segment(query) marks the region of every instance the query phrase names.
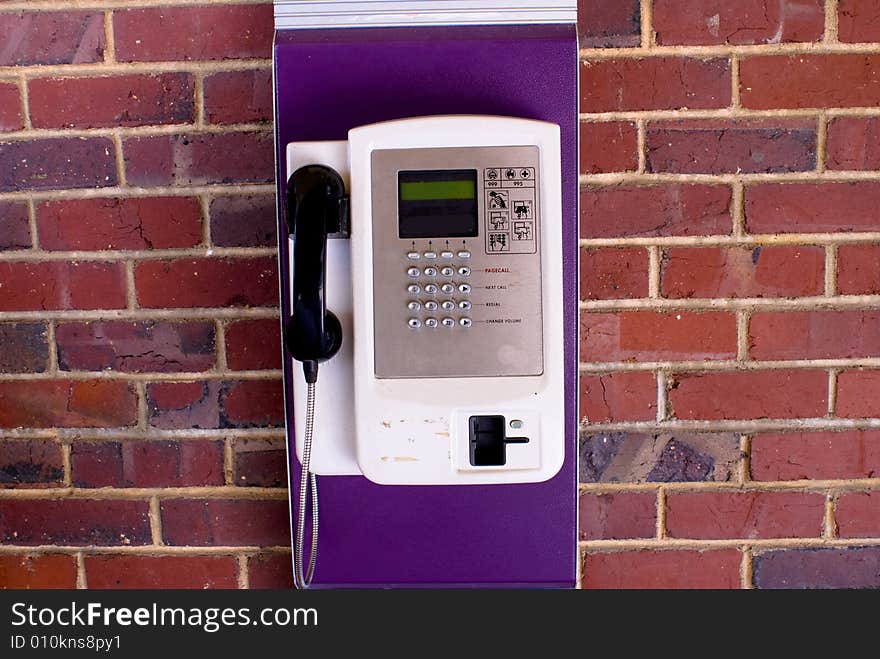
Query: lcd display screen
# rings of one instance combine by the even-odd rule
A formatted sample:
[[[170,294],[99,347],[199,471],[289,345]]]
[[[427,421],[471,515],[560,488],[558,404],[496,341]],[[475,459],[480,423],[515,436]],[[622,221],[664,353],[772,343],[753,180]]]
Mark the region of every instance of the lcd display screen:
[[[398,176],[398,197],[399,237],[405,239],[459,237],[477,237],[478,230],[477,170],[428,170],[424,171],[399,171]]]

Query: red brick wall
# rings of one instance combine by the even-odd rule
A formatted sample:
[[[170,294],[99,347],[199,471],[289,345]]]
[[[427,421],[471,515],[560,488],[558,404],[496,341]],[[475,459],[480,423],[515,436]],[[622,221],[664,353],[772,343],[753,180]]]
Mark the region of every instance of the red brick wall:
[[[287,587],[291,582],[280,374],[271,115],[271,2],[254,2],[90,2],[6,0],[0,4],[0,306],[0,587]]]
[[[880,586],[880,495],[872,494],[880,461],[880,183],[880,3],[875,0],[581,0],[582,60],[581,578],[583,587]],[[270,70],[271,6],[264,1],[218,0],[198,6],[188,0],[1,0],[0,5],[0,304],[0,587],[276,587],[290,584],[275,278]]]
[[[880,558],[880,369],[880,123],[880,2],[873,0],[581,0],[581,8],[581,472],[581,578],[583,587],[877,587]]]

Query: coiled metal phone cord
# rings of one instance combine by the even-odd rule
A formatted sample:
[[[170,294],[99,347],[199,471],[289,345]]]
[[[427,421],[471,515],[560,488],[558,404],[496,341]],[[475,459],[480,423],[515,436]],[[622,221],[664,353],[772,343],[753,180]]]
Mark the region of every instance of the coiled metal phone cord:
[[[316,475],[310,469],[311,453],[315,411],[316,383],[310,381],[307,385],[307,407],[300,480],[299,499],[299,505],[294,552],[294,561],[295,565],[294,576],[295,585],[297,589],[306,589],[310,587],[315,570],[318,546],[318,524],[319,518],[318,495]],[[303,572],[304,542],[308,498],[311,488],[312,520],[310,555],[307,572]]]

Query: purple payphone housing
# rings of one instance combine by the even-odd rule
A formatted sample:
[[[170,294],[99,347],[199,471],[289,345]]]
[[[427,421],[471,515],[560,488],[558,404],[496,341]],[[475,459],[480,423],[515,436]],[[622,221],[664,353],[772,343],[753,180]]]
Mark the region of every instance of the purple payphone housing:
[[[565,401],[565,462],[560,472],[547,482],[523,484],[437,486],[378,485],[361,476],[320,477],[320,550],[313,586],[318,587],[573,587],[577,571],[577,284],[578,280],[577,45],[574,11],[556,13],[571,18],[524,24],[408,25],[328,28],[312,24],[277,30],[274,50],[280,264],[283,318],[289,317],[288,233],[285,221],[285,148],[292,141],[346,140],[349,129],[381,121],[431,115],[500,115],[553,122],[561,127],[562,170]],[[288,428],[293,429],[292,360],[285,355],[286,416]],[[300,466],[289,436],[291,502],[296,506]],[[320,441],[320,419],[316,420],[316,443]],[[275,4],[319,5],[328,3],[284,3]],[[338,2],[337,6],[370,4]],[[575,3],[547,2],[557,7]],[[403,5],[444,5],[422,2]]]

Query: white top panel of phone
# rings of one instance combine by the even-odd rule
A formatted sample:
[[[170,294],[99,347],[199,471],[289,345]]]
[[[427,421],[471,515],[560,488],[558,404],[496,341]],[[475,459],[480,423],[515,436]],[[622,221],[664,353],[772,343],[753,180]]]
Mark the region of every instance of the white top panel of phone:
[[[558,472],[565,458],[561,167],[559,126],[544,122],[495,116],[437,116],[393,121],[355,128],[347,141],[290,143],[287,150],[288,175],[303,165],[323,164],[339,172],[351,196],[350,239],[330,239],[327,256],[327,306],[344,324],[343,347],[338,355],[320,367],[312,470],[321,475],[362,474],[378,484],[480,484],[546,481]],[[302,437],[305,412],[305,386],[301,369],[293,368],[296,435]]]

